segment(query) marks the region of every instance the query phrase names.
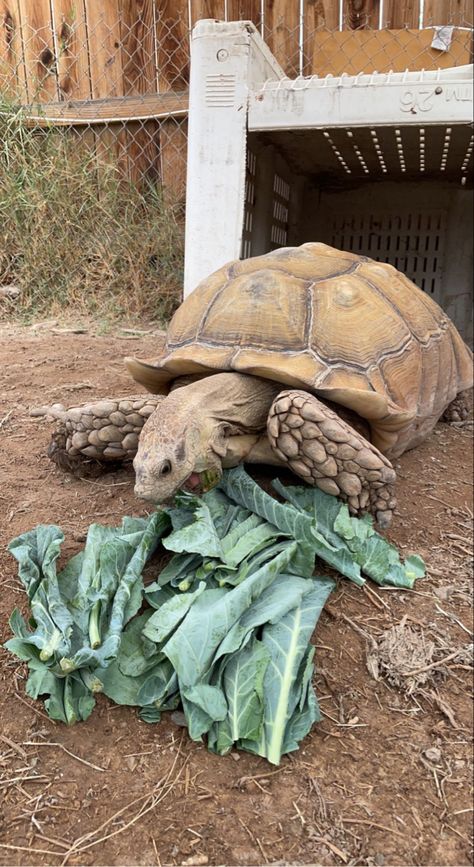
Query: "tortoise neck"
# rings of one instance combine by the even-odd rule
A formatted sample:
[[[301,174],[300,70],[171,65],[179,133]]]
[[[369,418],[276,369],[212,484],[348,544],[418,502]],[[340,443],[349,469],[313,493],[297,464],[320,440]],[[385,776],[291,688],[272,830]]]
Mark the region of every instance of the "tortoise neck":
[[[206,418],[209,422],[226,423],[235,428],[235,433],[243,431],[253,432],[265,429],[269,410],[274,399],[282,388],[281,384],[250,375],[228,372],[224,372],[207,377],[183,387],[186,391],[188,411],[192,413],[196,419]]]

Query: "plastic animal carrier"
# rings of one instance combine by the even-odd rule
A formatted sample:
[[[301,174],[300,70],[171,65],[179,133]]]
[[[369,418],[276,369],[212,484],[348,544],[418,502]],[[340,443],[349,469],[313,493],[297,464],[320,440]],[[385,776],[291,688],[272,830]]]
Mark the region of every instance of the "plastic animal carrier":
[[[472,125],[472,65],[431,71],[397,72],[288,79],[251,22],[199,21],[192,34],[185,256],[185,296],[205,277],[228,261],[261,254],[281,246],[319,241],[393,264],[439,302],[455,322],[466,340],[472,339],[472,242],[473,230],[472,171],[474,140]]]

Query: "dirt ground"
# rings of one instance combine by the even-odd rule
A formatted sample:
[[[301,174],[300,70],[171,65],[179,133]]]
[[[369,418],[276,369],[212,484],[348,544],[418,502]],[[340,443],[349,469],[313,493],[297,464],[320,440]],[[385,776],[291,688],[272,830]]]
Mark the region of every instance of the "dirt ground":
[[[346,864],[361,865],[471,865],[472,775],[472,655],[471,523],[472,517],[472,422],[455,429],[440,423],[427,442],[398,461],[398,511],[389,536],[405,554],[416,551],[426,559],[429,576],[410,593],[371,586],[361,590],[342,579],[324,611],[313,640],[316,645],[315,687],[324,717],[295,753],[284,758],[279,769],[245,752],[218,757],[208,753],[204,744],[192,742],[168,713],[156,726],[139,721],[134,709],[117,707],[102,697],[89,721],[69,727],[49,721],[42,706],[24,696],[25,667],[1,650],[0,739],[0,864],[166,865]],[[13,558],[4,549],[9,540],[39,523],[59,523],[66,535],[63,560],[79,550],[91,521],[118,524],[124,514],[144,514],[147,507],[134,499],[132,470],[123,469],[96,479],[81,480],[62,473],[45,457],[52,423],[29,415],[32,407],[57,401],[70,405],[104,395],[136,392],[121,363],[124,354],[152,354],[157,341],[151,332],[102,334],[90,324],[84,333],[73,333],[52,322],[32,328],[0,326],[0,629],[2,642],[9,637],[8,617],[16,604],[26,610]],[[397,677],[396,653],[414,640],[423,671],[416,678]],[[397,664],[404,671],[414,669],[408,658]]]

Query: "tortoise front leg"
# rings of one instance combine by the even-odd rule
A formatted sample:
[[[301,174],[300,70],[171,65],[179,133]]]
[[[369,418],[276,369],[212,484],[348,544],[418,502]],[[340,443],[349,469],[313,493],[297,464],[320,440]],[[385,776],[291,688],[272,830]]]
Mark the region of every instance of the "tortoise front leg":
[[[63,469],[74,470],[86,459],[106,462],[115,461],[132,461],[136,453],[139,435],[145,422],[164,398],[160,395],[147,394],[140,396],[129,396],[113,399],[107,399],[85,404],[62,411],[53,410],[50,414],[60,420],[60,426],[53,435],[48,451],[49,457]]]
[[[355,514],[367,511],[373,512],[381,528],[389,526],[396,503],[393,487],[396,477],[395,471],[386,457],[361,434],[339,417],[336,413],[315,397],[303,391],[291,391],[280,393],[273,403],[269,412],[267,429],[270,442],[277,456],[286,462],[290,469],[311,485],[315,485],[325,492],[339,497],[348,502],[350,511]]]

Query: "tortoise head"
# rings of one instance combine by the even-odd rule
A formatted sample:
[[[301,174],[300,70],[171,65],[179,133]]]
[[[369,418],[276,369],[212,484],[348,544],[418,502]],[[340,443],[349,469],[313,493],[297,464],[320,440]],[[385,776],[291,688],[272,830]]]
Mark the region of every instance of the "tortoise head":
[[[139,498],[158,504],[172,501],[178,490],[183,489],[200,494],[218,484],[222,474],[222,458],[226,452],[225,437],[222,427],[193,404],[182,401],[178,391],[184,393],[185,389],[180,389],[168,396],[149,418],[142,429],[137,452],[133,463],[136,476],[135,495]]]

